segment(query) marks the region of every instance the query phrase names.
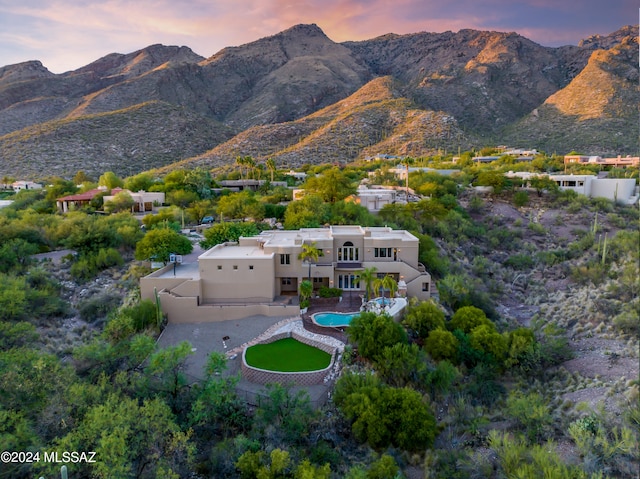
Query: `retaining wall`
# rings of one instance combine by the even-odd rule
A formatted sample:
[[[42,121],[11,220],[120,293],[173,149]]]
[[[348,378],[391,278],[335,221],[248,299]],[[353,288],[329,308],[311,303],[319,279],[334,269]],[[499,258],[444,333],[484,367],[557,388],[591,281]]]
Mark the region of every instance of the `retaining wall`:
[[[325,378],[333,367],[336,354],[336,348],[300,335],[294,332],[284,332],[271,336],[258,344],[268,344],[284,338],[292,338],[300,342],[317,348],[331,355],[330,364],[325,368],[321,370],[305,372],[281,372],[265,370],[248,365],[245,358],[246,352],[246,348],[242,353],[242,374],[245,379],[254,383],[263,385],[271,383],[278,383],[283,385],[290,384],[301,386],[310,386],[323,384]]]

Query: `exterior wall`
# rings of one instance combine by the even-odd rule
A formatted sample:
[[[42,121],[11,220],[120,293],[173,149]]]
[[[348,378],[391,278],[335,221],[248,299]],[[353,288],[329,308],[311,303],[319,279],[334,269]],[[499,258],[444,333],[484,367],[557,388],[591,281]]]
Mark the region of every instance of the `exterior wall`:
[[[270,383],[290,384],[292,383],[299,386],[309,386],[323,384],[325,378],[334,366],[336,348],[323,343],[314,341],[308,338],[299,335],[294,332],[287,332],[270,337],[260,344],[267,344],[285,338],[291,337],[305,344],[315,347],[324,351],[332,356],[328,367],[322,370],[306,372],[280,372],[264,370],[250,366],[246,362],[246,348],[243,352],[242,359],[242,374],[244,378],[251,382],[264,385]]]
[[[161,278],[159,277],[173,268],[173,265],[168,265],[140,279],[141,299],[154,299],[154,288],[159,292],[163,290],[170,290],[182,283],[187,279],[179,277],[173,277]]]
[[[142,299],[154,299],[154,287],[159,294],[162,308],[172,322],[205,322],[230,320],[258,314],[273,316],[290,316],[299,313],[299,307],[280,300],[274,304],[276,296],[297,293],[300,282],[309,276],[309,265],[298,258],[304,243],[314,242],[323,254],[310,268],[315,290],[323,286],[348,288],[342,280],[351,282],[366,268],[375,267],[380,275],[388,274],[407,284],[407,295],[428,299],[433,288],[431,277],[418,261],[419,239],[404,231],[396,231],[386,228],[362,228],[358,226],[336,226],[331,228],[305,229],[295,232],[271,232],[254,237],[242,238],[238,242],[219,245],[202,254],[191,268],[184,267],[177,277],[171,275],[171,264],[141,279],[140,283]],[[340,248],[358,248],[358,256],[349,258],[339,254]],[[375,248],[384,248],[385,257],[375,256]],[[351,291],[364,291],[366,287],[362,281]],[[281,264],[281,255],[288,255],[288,264]],[[428,284],[424,291],[423,284]]]
[[[167,292],[159,292],[159,296],[162,310],[170,323],[194,323],[217,322],[242,319],[250,316],[261,315],[272,317],[291,317],[300,315],[299,305],[277,305],[268,303],[224,304],[198,304],[197,297],[178,297]]]
[[[214,301],[224,299],[250,301],[273,301],[276,293],[274,261],[272,256],[266,256],[260,257],[254,256],[245,258],[234,257],[230,258],[223,257],[203,258],[199,259],[200,276],[202,284],[202,294],[203,302]]]
[[[592,197],[602,197],[619,202],[627,202],[634,194],[636,186],[636,182],[635,179],[614,179],[605,178],[592,181],[591,194]]]

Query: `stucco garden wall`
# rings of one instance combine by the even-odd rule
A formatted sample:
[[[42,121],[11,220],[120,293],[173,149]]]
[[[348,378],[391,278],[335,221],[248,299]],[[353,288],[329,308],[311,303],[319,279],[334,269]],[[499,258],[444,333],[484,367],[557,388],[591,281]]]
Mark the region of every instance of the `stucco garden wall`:
[[[325,378],[331,370],[334,364],[336,353],[336,348],[327,344],[315,341],[309,338],[299,335],[294,332],[289,331],[270,336],[259,344],[268,344],[284,338],[293,338],[300,342],[317,348],[331,355],[331,360],[329,365],[325,368],[321,370],[308,372],[283,372],[269,371],[253,367],[248,365],[245,358],[246,348],[243,352],[242,357],[242,374],[245,379],[254,383],[263,385],[271,383],[288,384],[294,384],[300,386],[310,386],[323,384]]]

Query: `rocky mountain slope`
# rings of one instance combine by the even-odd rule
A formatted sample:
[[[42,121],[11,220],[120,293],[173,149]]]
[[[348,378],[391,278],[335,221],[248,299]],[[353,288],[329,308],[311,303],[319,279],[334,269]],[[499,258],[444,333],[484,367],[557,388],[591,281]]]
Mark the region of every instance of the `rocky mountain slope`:
[[[238,47],[226,48],[205,60],[186,47],[154,45],[130,54],[111,54],[75,71],[54,75],[38,61],[0,67],[0,173],[20,177],[37,178],[49,173],[69,177],[81,169],[95,175],[109,168],[122,176],[171,164],[213,166],[234,162],[236,155],[273,156],[280,165],[354,160],[375,152],[425,156],[438,147],[453,148],[510,142],[532,147],[552,147],[560,152],[575,149],[594,154],[626,154],[638,151],[637,117],[630,116],[628,104],[637,104],[638,64],[637,27],[626,27],[606,37],[593,36],[576,47],[545,48],[515,33],[472,31],[387,35],[366,41],[334,43],[316,25],[298,25],[278,34]],[[591,95],[594,88],[603,95]]]

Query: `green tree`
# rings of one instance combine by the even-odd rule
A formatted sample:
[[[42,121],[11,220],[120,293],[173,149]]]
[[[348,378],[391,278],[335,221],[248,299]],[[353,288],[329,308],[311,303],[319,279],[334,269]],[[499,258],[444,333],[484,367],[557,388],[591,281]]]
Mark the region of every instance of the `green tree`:
[[[455,360],[459,346],[459,342],[452,332],[441,329],[436,329],[431,331],[430,331],[425,341],[425,349],[430,354],[433,359],[438,361],[443,360]]]
[[[392,446],[411,452],[422,451],[433,444],[436,430],[435,418],[428,405],[423,402],[421,394],[414,390],[406,388],[401,388],[381,387],[383,388],[363,388],[347,396],[338,406],[352,423],[352,430],[357,439],[367,443],[375,449],[382,449]]]
[[[224,222],[222,223],[217,223],[204,231],[205,240],[201,241],[200,244],[202,248],[207,249],[219,244],[227,242],[236,242],[242,236],[246,237],[258,235],[260,231],[255,223],[251,222],[237,223],[232,223]]]
[[[212,352],[209,356],[205,370],[205,382],[194,385],[195,400],[192,405],[190,415],[190,423],[199,429],[199,433],[219,433],[224,437],[228,437],[235,432],[243,430],[247,425],[248,420],[245,403],[237,396],[236,387],[240,377],[222,375],[227,368],[226,357],[221,353]]]
[[[218,202],[217,208],[217,212],[224,217],[234,219],[252,218],[256,221],[260,221],[264,218],[265,212],[265,206],[258,198],[256,194],[250,191],[243,191],[238,193],[234,193],[221,197]]]
[[[347,331],[348,339],[357,344],[359,355],[365,358],[376,360],[383,352],[384,348],[393,346],[397,343],[406,343],[407,339],[406,334],[402,326],[386,315],[377,315],[373,313],[363,313],[353,318]]]
[[[153,174],[149,172],[143,172],[136,175],[129,177],[124,180],[124,188],[128,190],[133,192],[144,191],[150,191],[155,184],[155,178]]]
[[[169,260],[169,256],[173,253],[181,255],[191,253],[193,246],[188,238],[170,229],[154,229],[147,232],[143,238],[138,243],[136,247],[135,256],[136,260],[146,260],[153,259],[167,263]]]
[[[307,391],[301,390],[294,393],[286,387],[278,384],[270,384],[266,386],[267,398],[262,400],[255,414],[254,430],[262,435],[267,428],[272,431],[275,440],[284,441],[295,444],[302,444],[308,441],[311,423],[318,416],[311,407]]]
[[[498,362],[502,362],[504,359],[508,348],[507,341],[504,336],[496,331],[493,325],[484,324],[476,327],[472,330],[469,336],[471,346],[477,350],[481,351],[487,354],[491,354]]]
[[[553,194],[558,192],[559,188],[558,184],[547,176],[537,176],[530,179],[530,183],[532,187],[536,190],[538,197],[542,197],[544,190]]]
[[[410,303],[406,310],[403,323],[409,330],[413,331],[418,338],[426,339],[430,332],[437,329],[445,329],[445,317],[444,313],[433,300]]]
[[[110,171],[103,173],[100,177],[98,182],[99,186],[105,186],[109,190],[119,187],[123,187],[124,183],[122,179],[117,176],[114,172]]]
[[[494,324],[487,318],[485,312],[474,306],[465,306],[460,308],[456,311],[448,324],[448,329],[452,331],[458,329],[467,334],[471,333],[476,327],[484,325],[495,329]]]
[[[175,413],[179,412],[182,408],[181,395],[188,383],[186,376],[184,372],[186,360],[193,353],[191,344],[186,340],[177,345],[169,347],[158,351],[151,355],[146,373],[150,379],[152,389],[157,392],[164,394],[170,406]]]
[[[211,192],[212,180],[210,172],[206,169],[199,167],[188,171],[185,175],[184,183],[189,189],[197,194],[200,199],[207,199],[211,198]]]
[[[107,213],[114,213],[127,211],[131,211],[131,210],[135,203],[129,192],[125,191],[121,191],[115,195],[111,201],[104,202],[104,208]]]
[[[38,252],[38,246],[31,243],[20,238],[13,238],[3,242],[0,246],[0,272],[8,273],[12,270],[18,272],[22,271],[30,264],[32,255]]]
[[[0,321],[16,321],[21,319],[27,312],[27,288],[25,279],[21,277],[16,277],[0,274]]]
[[[284,225],[285,229],[296,229],[308,227],[319,227],[326,223],[329,218],[329,209],[322,199],[322,198],[316,195],[305,195],[301,200],[293,201],[287,206],[284,218]]]
[[[72,182],[76,185],[81,185],[85,183],[90,183],[94,181],[94,180],[89,177],[83,170],[79,170],[74,176],[72,180]]]
[[[417,389],[424,389],[427,383],[430,370],[430,365],[427,357],[422,349],[416,344],[395,343],[393,346],[384,348],[378,359],[376,360],[375,365],[376,370],[390,386],[399,387],[411,386]]]
[[[504,189],[507,183],[504,174],[498,171],[492,170],[484,170],[479,173],[476,181],[477,185],[482,186],[489,186],[493,188],[494,193],[498,194]]]
[[[355,193],[356,189],[351,179],[337,167],[326,170],[323,174],[319,176],[310,177],[304,185],[305,192],[310,194],[319,196],[324,202],[331,203],[341,200]]]
[[[195,449],[190,440],[190,433],[184,433],[175,422],[170,409],[161,399],[150,399],[141,404],[135,399],[112,395],[103,403],[92,407],[74,430],[58,441],[55,448],[62,458],[62,451],[95,451],[96,463],[77,463],[74,474],[80,477],[93,477],[101,479],[115,478],[164,477],[172,478],[188,476]],[[48,476],[53,477],[57,466],[51,465],[46,468]]]

